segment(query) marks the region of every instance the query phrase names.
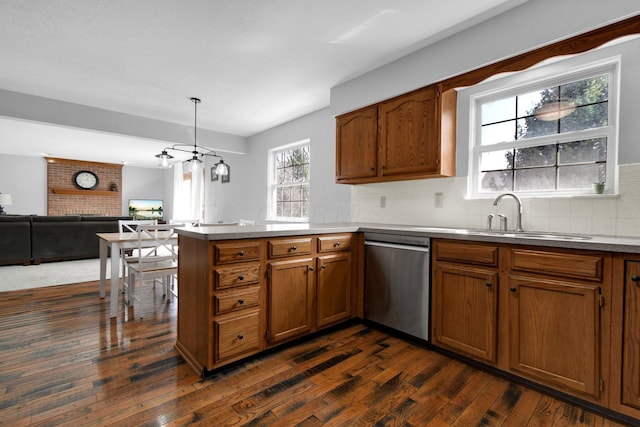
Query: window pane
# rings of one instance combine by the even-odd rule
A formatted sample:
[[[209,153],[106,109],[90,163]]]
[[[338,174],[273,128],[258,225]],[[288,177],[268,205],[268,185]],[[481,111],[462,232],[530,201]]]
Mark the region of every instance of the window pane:
[[[606,168],[605,164],[592,164],[590,165],[583,165],[563,166],[558,168],[559,183],[558,186],[561,189],[577,189],[590,188],[592,183],[606,181]]]
[[[499,123],[491,125],[482,126],[481,145],[489,145],[504,142],[513,141],[516,135],[515,121],[509,121],[507,122]]]
[[[545,146],[532,147],[526,148],[516,149],[516,168],[523,168],[541,166],[556,165],[556,145],[547,145]]]
[[[608,102],[603,103],[578,107],[569,115],[561,119],[560,122],[561,126],[560,131],[565,132],[603,127],[608,125]]]
[[[480,171],[489,171],[496,170],[509,169],[513,168],[513,150],[498,150],[500,151],[487,152],[481,153],[480,164]]]
[[[309,217],[309,206],[310,206],[309,202],[303,202],[302,205],[302,217],[307,218]]]
[[[294,202],[292,203],[291,204],[291,213],[290,215],[291,217],[300,218],[301,216],[302,211],[300,202]]]
[[[285,202],[284,204],[283,202],[283,211],[282,216],[286,217],[290,217],[291,215],[291,205],[289,202]]]
[[[481,173],[481,191],[509,191],[513,189],[512,185],[513,183],[513,175],[512,171],[497,171],[493,172],[485,172]]]
[[[559,146],[559,164],[564,164],[606,161],[606,157],[607,147],[606,138],[600,138],[596,139],[592,139],[561,144]]]
[[[545,121],[537,119],[535,116],[530,116],[522,119],[518,119],[518,133],[517,140],[554,134],[557,134],[558,128],[558,124],[557,120],[553,121]]]
[[[555,186],[556,176],[555,167],[549,168],[541,168],[517,170],[515,172],[515,190],[518,191],[545,190],[554,190]]]
[[[572,102],[577,106],[608,101],[608,75],[602,75],[566,84],[561,86],[561,98]]]
[[[290,192],[291,200],[294,201],[299,201],[301,196],[300,192],[301,190],[300,186],[294,186],[290,188]]]
[[[558,87],[553,87],[534,91],[517,96],[517,117],[520,118],[527,116],[533,115],[536,109],[545,104],[552,102],[556,102],[559,98],[558,93]]]
[[[481,106],[481,124],[486,124],[513,119],[516,110],[515,104],[516,98],[513,97],[508,98],[486,103]]]
[[[279,217],[283,216],[284,206],[283,208],[284,204],[283,202],[279,202],[275,205],[277,205],[277,208],[276,215]]]

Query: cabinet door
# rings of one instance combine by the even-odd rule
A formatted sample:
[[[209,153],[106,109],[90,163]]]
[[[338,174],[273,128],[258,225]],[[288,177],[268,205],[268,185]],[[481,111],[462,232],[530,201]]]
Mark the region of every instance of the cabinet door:
[[[600,287],[595,285],[554,281],[541,278],[509,276],[509,331],[510,369],[519,374],[569,393],[595,398],[599,398],[600,367]]]
[[[269,264],[268,297],[268,340],[270,344],[278,343],[311,331],[313,327],[314,313],[313,309],[314,289],[314,267],[312,258],[307,258],[288,261],[273,262]]]
[[[444,263],[437,263],[434,269],[434,281],[432,289],[433,305],[433,343],[485,362],[496,363],[498,274],[494,270]]]
[[[368,178],[375,177],[377,173],[376,165],[377,161],[377,106],[372,106],[343,115],[336,118],[336,177],[338,181],[346,179]]]
[[[626,269],[625,273],[624,298],[624,312],[622,370],[622,403],[640,410],[640,261],[626,261],[625,264]]]
[[[439,170],[440,149],[438,140],[439,130],[437,100],[438,90],[434,85],[382,103],[379,108],[379,117],[380,129],[379,142],[381,175],[416,174],[437,174]]]
[[[341,254],[321,256],[317,258],[317,326],[318,328],[348,319],[351,314],[351,264],[350,253],[343,253]]]

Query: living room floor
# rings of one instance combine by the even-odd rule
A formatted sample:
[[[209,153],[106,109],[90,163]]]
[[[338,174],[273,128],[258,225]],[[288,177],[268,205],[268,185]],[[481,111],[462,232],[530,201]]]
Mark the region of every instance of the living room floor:
[[[326,425],[406,425],[411,426],[448,425],[622,426],[598,415],[479,370],[421,346],[359,323],[355,323],[251,359],[202,379],[178,355],[173,347],[176,337],[176,302],[165,302],[160,289],[147,286],[143,320],[137,311],[120,305],[117,319],[108,317],[108,300],[98,298],[98,281],[6,292],[0,292],[0,424],[16,426],[39,425],[103,426],[108,425],[227,425],[301,426]]]

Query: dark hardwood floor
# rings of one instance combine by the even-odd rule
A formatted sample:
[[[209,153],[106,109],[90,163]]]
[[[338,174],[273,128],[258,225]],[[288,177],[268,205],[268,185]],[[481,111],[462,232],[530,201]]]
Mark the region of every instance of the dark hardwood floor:
[[[142,321],[121,305],[117,321],[108,318],[108,300],[98,298],[98,281],[29,290],[0,293],[0,425],[130,426],[191,425],[237,426],[244,425],[269,426],[343,426],[392,425],[413,426],[565,426],[569,425],[614,426],[621,425],[579,408],[494,376],[422,347],[361,324],[352,325],[292,346],[257,357],[202,380],[173,350],[176,331],[176,302],[167,304],[150,288]]]

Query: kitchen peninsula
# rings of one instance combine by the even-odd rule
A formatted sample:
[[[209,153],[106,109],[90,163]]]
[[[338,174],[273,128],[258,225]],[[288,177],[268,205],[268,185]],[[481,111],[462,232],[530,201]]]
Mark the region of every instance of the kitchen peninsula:
[[[363,316],[364,231],[431,237],[432,293],[431,344],[439,350],[464,359],[592,409],[636,421],[640,419],[640,285],[640,239],[605,236],[585,236],[538,232],[520,233],[450,228],[347,223],[343,224],[310,224],[187,228],[179,231],[178,321],[176,350],[201,374],[334,325]]]

